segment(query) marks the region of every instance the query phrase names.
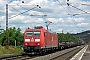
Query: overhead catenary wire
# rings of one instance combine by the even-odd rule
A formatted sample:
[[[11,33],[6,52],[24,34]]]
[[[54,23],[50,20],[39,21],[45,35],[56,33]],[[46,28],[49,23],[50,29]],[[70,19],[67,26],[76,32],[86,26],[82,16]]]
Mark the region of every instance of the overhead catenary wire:
[[[57,0],[62,8],[63,8],[68,15],[70,13],[63,6],[60,2],[59,0]],[[59,27],[59,26],[58,26]],[[63,27],[62,28],[63,28]],[[62,30],[63,30],[63,29]]]
[[[90,13],[87,12],[83,10],[71,5],[72,4],[67,3],[67,5],[79,10],[85,13],[80,13],[83,14],[90,14]],[[72,15],[70,16],[74,19],[72,20],[76,20],[74,18],[74,16],[79,15],[81,14],[69,14],[67,15]],[[75,25],[77,24],[73,21],[73,22],[76,27],[76,29],[77,27],[79,31],[80,29],[81,28]]]
[[[30,15],[29,13],[29,16],[42,16],[42,17],[48,16],[46,14],[34,15],[33,14]],[[15,5],[14,6],[17,5],[17,6],[20,6],[22,8],[26,10],[29,10],[23,7],[22,7],[22,5],[19,5],[19,4],[14,3]],[[14,10],[18,11],[19,13],[22,13],[18,10],[17,9],[13,8]],[[39,8],[42,8],[39,5],[37,5]],[[24,1],[21,2],[24,3]],[[28,6],[28,5],[25,5],[25,6]],[[23,14],[26,15],[26,14]],[[12,5],[11,5],[12,6]],[[24,6],[24,5],[23,5]]]
[[[10,8],[12,8],[20,13],[22,13],[20,11],[12,7]],[[17,5],[26,10],[29,10],[25,8],[17,4]],[[32,14],[29,16],[42,16],[42,15],[32,15]],[[48,15],[44,15],[43,16],[47,16]]]
[[[69,13],[70,10],[67,12],[65,8],[61,5],[67,13],[69,15],[71,15],[69,16],[73,18],[73,21],[74,19],[73,23],[78,30],[79,30],[81,29],[77,26],[76,25],[75,21],[74,23],[75,19],[72,17],[74,16],[79,15],[81,14],[71,14],[73,15],[69,14],[70,12]],[[69,0],[67,0],[67,4],[69,8],[70,7],[69,2]],[[59,0],[59,2],[60,2],[60,1]],[[64,2],[65,2],[65,1],[64,0]]]
[[[32,13],[30,16],[44,16],[44,17],[47,16],[46,14],[45,15],[33,15]],[[19,5],[19,4],[16,4],[17,5],[26,10],[29,10]],[[39,8],[41,8],[40,6]],[[15,4],[15,3],[14,3]]]
[[[66,9],[61,5],[68,14],[68,11],[66,11]],[[20,12],[21,14],[24,14]],[[36,16],[35,14],[34,16]],[[27,10],[27,9],[26,10]],[[18,11],[19,12],[19,11]],[[12,18],[13,18],[13,17]]]
[[[76,20],[72,17],[77,15],[79,14],[72,14],[70,17],[74,20],[72,20],[74,24],[73,25],[77,28],[79,29],[79,27],[75,25],[77,24],[74,22]],[[69,0],[67,0],[67,4],[69,8],[70,7],[69,2]],[[71,12],[70,9],[69,11]],[[68,15],[69,15],[69,14],[68,13]]]
[[[68,3],[67,2],[68,5],[74,8],[76,8],[76,9],[81,11],[85,13],[90,15],[90,13],[87,12],[74,6]]]
[[[20,13],[22,13],[20,11],[10,6],[12,8]]]
[[[69,13],[62,5],[59,0],[57,0],[62,7],[66,12],[68,15]]]
[[[45,16],[48,16],[46,14],[44,15],[41,14],[41,15],[33,15],[32,13],[31,15],[29,14],[30,16],[44,16],[45,17]],[[15,3],[14,3],[15,5],[14,6],[16,5],[19,6],[24,9],[27,10],[29,10],[21,6],[23,6]],[[18,11],[19,13],[21,13],[20,11],[12,7],[14,10]],[[39,8],[42,8],[39,5],[36,5],[39,6]],[[25,5],[25,6],[28,6],[28,5]],[[12,6],[12,5],[11,5]],[[24,6],[24,5],[23,5]],[[25,14],[24,14],[25,15]]]
[[[35,7],[33,8],[20,13],[21,14],[18,14],[9,18],[9,19],[13,18],[17,16],[25,13],[38,7],[40,8],[38,4],[37,7]]]
[[[10,19],[22,14],[26,15],[23,13],[30,11],[33,9],[36,8],[36,7],[35,7],[31,9],[26,9],[26,8],[22,7],[22,5],[19,5],[19,4],[14,3],[15,5],[9,5],[10,7],[19,12],[19,14],[16,15],[9,18]],[[26,10],[25,12],[21,12],[17,9],[12,6],[20,6],[22,8]],[[30,24],[30,23],[9,23],[9,24]],[[44,17],[48,15],[32,15],[32,14],[30,16],[44,16]],[[37,7],[42,8],[39,5],[34,5],[34,6],[37,6]],[[29,5],[25,5],[25,6],[29,6]],[[24,5],[23,6],[24,6]]]
[[[8,5],[11,7],[15,10],[21,13],[20,11],[12,7],[13,6],[19,6],[22,8],[26,10],[29,10],[23,7],[22,7],[23,6],[15,3],[14,4],[16,5]],[[22,5],[25,6],[32,6],[30,5]],[[38,6],[36,5],[35,5],[33,6]],[[39,8],[41,8],[40,6]]]
[[[68,15],[69,15],[69,13],[62,5],[59,0],[57,0],[59,3],[61,5]],[[79,26],[78,28],[73,20],[73,23],[74,23],[75,27],[79,29]],[[74,21],[76,19],[73,18]],[[68,4],[67,4],[68,6],[70,5]],[[74,16],[73,14],[72,16]],[[68,1],[69,1],[70,0],[68,0]]]
[[[23,14],[31,10],[35,9],[36,7],[33,8],[28,10],[28,9],[25,8],[23,7],[22,8],[26,9],[26,11],[22,12],[19,11],[19,10],[15,9],[15,8],[11,7],[12,5],[9,5],[9,6],[20,13],[19,14],[17,14],[7,19],[10,19],[16,17],[17,16]],[[36,5],[37,7],[41,8],[39,5]],[[12,2],[11,0],[7,2]],[[16,5],[20,6],[17,3]],[[24,3],[24,1],[21,2]],[[14,2],[13,2],[15,4]],[[20,1],[20,0],[19,0]],[[15,5],[14,5],[15,6]],[[20,7],[21,7],[21,6]]]

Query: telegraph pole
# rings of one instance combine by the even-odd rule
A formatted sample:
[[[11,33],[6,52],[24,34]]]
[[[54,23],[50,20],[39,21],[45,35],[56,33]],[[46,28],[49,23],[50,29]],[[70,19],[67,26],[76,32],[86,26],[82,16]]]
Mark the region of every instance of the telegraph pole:
[[[9,41],[8,32],[8,4],[6,4],[6,45],[8,46],[9,45]]]
[[[10,42],[9,40],[8,27],[8,4],[6,4],[6,45],[8,46]],[[20,15],[33,9],[36,8],[35,6],[34,8],[27,10],[26,11],[19,14],[17,14]],[[41,8],[38,4],[37,6],[38,7]],[[21,2],[24,3],[24,1]],[[18,15],[15,16],[13,17],[17,17],[16,16]],[[11,18],[13,18],[12,16]],[[7,46],[7,48],[8,48],[8,47]]]

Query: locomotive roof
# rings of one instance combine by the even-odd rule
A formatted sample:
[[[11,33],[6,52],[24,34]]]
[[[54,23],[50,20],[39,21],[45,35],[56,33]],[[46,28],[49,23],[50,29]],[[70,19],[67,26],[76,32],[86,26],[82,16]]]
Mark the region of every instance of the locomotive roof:
[[[30,31],[42,31],[39,29],[29,29],[31,30],[27,30]]]
[[[53,33],[54,34],[58,34],[55,32],[53,32],[49,30],[44,29],[46,28],[40,27],[35,27],[32,29],[28,27],[26,30],[27,31],[39,31],[43,30],[45,32]]]
[[[42,28],[37,28],[29,29],[31,28],[26,28],[26,31],[42,31],[40,30],[46,31],[46,29]]]

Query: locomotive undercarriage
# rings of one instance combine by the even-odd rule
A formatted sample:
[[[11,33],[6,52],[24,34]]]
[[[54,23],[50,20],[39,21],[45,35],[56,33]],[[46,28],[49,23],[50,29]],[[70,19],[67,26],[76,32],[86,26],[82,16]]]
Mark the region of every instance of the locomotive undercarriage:
[[[24,48],[24,52],[28,53],[32,53],[33,52],[36,54],[40,54],[41,55],[49,53],[54,52],[57,50],[57,47],[45,48],[40,49],[40,46],[25,46]]]
[[[36,54],[41,54],[41,55],[49,53],[54,52],[58,50],[66,49],[72,47],[77,46],[77,44],[71,44],[73,45],[67,44],[65,45],[60,45],[57,47],[47,47],[49,48],[46,47],[40,48],[40,46],[24,46],[24,52],[26,53],[30,53],[34,52]]]
[[[41,46],[24,46],[24,51],[27,52],[35,52],[39,51],[40,47]]]

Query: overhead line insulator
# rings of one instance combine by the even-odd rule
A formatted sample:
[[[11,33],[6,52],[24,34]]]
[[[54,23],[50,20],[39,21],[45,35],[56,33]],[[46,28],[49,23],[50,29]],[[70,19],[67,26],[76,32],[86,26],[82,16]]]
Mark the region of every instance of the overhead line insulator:
[[[68,1],[70,0],[66,0]]]
[[[24,1],[21,2],[24,3]]]
[[[71,4],[67,3],[68,6]]]

